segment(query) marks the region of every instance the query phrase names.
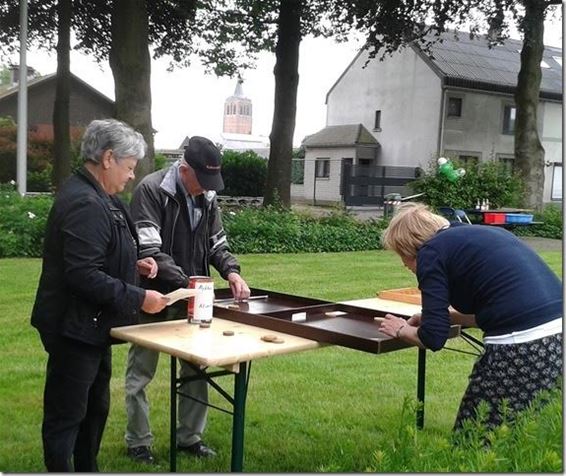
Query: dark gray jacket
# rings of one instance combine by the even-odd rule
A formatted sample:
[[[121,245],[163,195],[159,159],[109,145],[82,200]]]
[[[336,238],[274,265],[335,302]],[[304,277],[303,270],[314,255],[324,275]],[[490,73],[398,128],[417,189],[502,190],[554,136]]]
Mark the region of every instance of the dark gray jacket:
[[[77,174],[69,179],[60,190],[48,217],[44,247],[42,272],[32,313],[31,324],[43,333],[59,334],[92,345],[107,345],[111,343],[109,329],[115,326],[137,324],[145,294],[145,290],[135,285],[138,279],[137,266],[137,243],[134,227],[123,205],[118,198],[109,197],[86,169],[81,169]]]
[[[157,171],[145,177],[138,185],[134,191],[131,203],[131,212],[140,241],[140,257],[154,257],[159,267],[157,278],[142,280],[142,286],[166,293],[181,287],[187,287],[190,275],[209,275],[209,264],[213,265],[225,280],[230,272],[240,273],[240,267],[235,257],[230,253],[217,202],[215,192],[208,192],[198,197],[202,211],[202,217],[197,228],[193,231],[190,225],[185,195],[177,182],[178,162],[167,169]]]

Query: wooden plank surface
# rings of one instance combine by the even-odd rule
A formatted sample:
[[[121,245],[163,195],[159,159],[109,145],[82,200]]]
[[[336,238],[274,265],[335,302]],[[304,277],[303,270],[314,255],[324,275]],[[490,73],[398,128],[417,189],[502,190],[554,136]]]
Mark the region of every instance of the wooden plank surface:
[[[379,291],[377,294],[379,298],[386,300],[399,301],[401,302],[420,305],[422,303],[420,290],[417,288],[402,288],[398,289],[392,289]]]
[[[213,318],[210,328],[202,328],[195,324],[188,324],[186,319],[112,328],[111,335],[115,338],[138,344],[145,347],[172,355],[202,366],[212,366],[230,367],[236,364],[260,358],[318,348],[323,345],[315,341],[286,334],[218,318]],[[283,343],[274,343],[262,341],[261,337],[267,335],[275,335],[282,339]],[[231,336],[223,335],[223,331],[231,331],[235,334]]]
[[[416,313],[421,313],[421,306],[417,304],[413,304],[409,303],[379,298],[368,298],[366,299],[360,299],[341,302],[344,304],[375,310],[382,311],[400,316],[409,317]]]

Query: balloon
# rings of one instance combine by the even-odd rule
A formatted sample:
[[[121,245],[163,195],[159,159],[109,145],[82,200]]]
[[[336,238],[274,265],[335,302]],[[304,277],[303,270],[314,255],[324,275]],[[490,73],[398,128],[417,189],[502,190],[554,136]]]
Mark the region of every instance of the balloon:
[[[451,161],[444,157],[440,157],[437,162],[439,166],[439,172],[447,178],[451,182],[456,182],[461,176],[465,175],[465,170],[461,168],[457,170],[454,169]]]

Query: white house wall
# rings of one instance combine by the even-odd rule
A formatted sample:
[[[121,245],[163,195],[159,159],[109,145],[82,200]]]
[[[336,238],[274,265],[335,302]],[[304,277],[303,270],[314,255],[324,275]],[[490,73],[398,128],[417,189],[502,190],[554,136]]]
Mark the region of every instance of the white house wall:
[[[505,105],[514,105],[513,98],[499,94],[491,94],[474,91],[450,90],[446,90],[446,105],[449,97],[460,97],[462,101],[461,118],[446,117],[444,130],[442,147],[443,151],[456,151],[473,155],[478,154],[481,160],[495,159],[498,154],[514,155],[514,135],[502,134],[503,124],[503,117]]]
[[[562,149],[562,103],[548,102],[541,102],[538,113],[542,120],[542,125],[541,142],[545,151],[545,161],[548,165],[545,169],[545,183],[543,200],[548,203],[552,200],[551,196],[554,170],[554,164],[563,164]],[[562,169],[557,169],[557,173],[561,173]]]
[[[441,84],[440,79],[414,50],[407,48],[381,62],[375,58],[363,69],[368,53],[360,54],[328,95],[327,108],[327,126],[334,125],[361,123],[371,132],[381,145],[377,161],[378,165],[425,166],[431,158],[437,157],[441,100]],[[381,131],[374,130],[376,110],[381,110]]]
[[[352,146],[342,148],[307,148],[305,156],[304,181],[303,188],[304,198],[310,201],[314,199],[321,202],[339,202],[343,199],[340,193],[340,188],[342,165],[342,158],[355,158],[355,150]],[[315,178],[315,163],[316,159],[330,159],[330,173],[328,178]]]
[[[442,144],[441,148],[444,154],[450,156],[456,156],[460,153],[466,155],[478,155],[482,161],[496,159],[501,156],[514,157],[514,134],[502,134],[504,109],[505,105],[514,105],[513,96],[494,93],[487,93],[470,90],[446,89],[446,105],[449,97],[458,97],[462,98],[461,116],[457,118],[453,117],[446,117],[444,125]],[[560,103],[540,101],[538,111],[538,121],[540,138],[545,151],[545,160],[551,164],[557,162],[562,163],[562,111]],[[545,183],[543,199],[546,202],[551,201],[551,194],[553,174],[553,167],[549,166],[545,168]]]

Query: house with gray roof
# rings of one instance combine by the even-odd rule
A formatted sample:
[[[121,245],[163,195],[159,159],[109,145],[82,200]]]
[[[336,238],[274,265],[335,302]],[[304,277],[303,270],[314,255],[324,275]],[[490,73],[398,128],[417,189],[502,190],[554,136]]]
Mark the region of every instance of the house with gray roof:
[[[504,44],[490,48],[485,37],[470,39],[468,34],[451,32],[442,35],[442,41],[433,45],[429,54],[413,44],[380,61],[376,59],[368,60],[368,51],[362,49],[329,90],[326,97],[327,111],[326,127],[304,141],[305,151],[304,184],[310,183],[321,192],[327,184],[341,183],[341,177],[333,177],[343,169],[338,164],[327,171],[322,164],[322,176],[310,162],[328,158],[338,163],[343,161],[374,166],[399,166],[427,168],[431,161],[443,156],[459,159],[464,164],[476,161],[499,160],[512,167],[514,159],[514,132],[516,112],[514,97],[520,65],[521,41],[509,39]],[[562,199],[562,49],[545,46],[542,68],[542,79],[538,112],[539,134],[546,153],[544,202]],[[373,147],[364,143],[364,153],[358,154],[361,145],[352,140],[351,131],[357,126],[363,127],[375,141]],[[340,202],[343,198],[340,188],[334,186],[333,192],[326,190],[324,195]],[[300,191],[295,185],[295,198],[300,198]]]
[[[113,117],[115,108],[114,101],[103,94],[75,75],[71,73],[70,78],[70,99],[69,110],[71,130],[80,130],[85,127],[94,119]],[[49,138],[53,138],[53,114],[56,84],[56,73],[43,76],[28,80],[28,121],[29,129]],[[17,123],[18,101],[18,93],[19,87],[17,82],[14,86],[0,93],[0,117],[11,116]]]

